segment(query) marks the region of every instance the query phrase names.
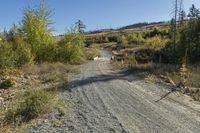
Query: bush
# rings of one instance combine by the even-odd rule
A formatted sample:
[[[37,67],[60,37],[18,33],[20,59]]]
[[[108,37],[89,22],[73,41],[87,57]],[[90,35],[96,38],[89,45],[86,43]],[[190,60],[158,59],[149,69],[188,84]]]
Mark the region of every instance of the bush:
[[[60,42],[57,50],[57,60],[62,62],[71,63],[80,63],[80,62],[83,58],[84,57],[83,50],[83,45],[85,40],[83,35],[82,34],[74,33],[70,33],[66,34],[64,39]]]
[[[48,62],[55,62],[56,60],[56,55],[57,51],[56,51],[57,49],[55,44],[47,44],[49,45],[43,44],[45,45],[41,45],[38,49],[35,55],[35,59],[34,59],[37,63]]]
[[[43,4],[34,9],[29,8],[25,9],[21,28],[14,26],[8,33],[4,33],[5,39],[0,40],[0,68],[11,68],[20,67],[26,64],[36,63],[49,62],[53,62],[76,63],[81,63],[84,58],[83,46],[85,41],[84,35],[76,33],[77,29],[71,29],[71,31],[65,35],[64,39],[57,45],[54,41],[52,34],[52,28],[50,27],[51,21],[50,19],[51,15],[51,11],[45,6],[43,2],[41,3]],[[107,37],[102,36],[102,40],[107,41]]]
[[[146,45],[150,46],[152,49],[152,47],[155,48],[163,48],[165,45],[165,40],[161,40],[163,39],[159,36],[157,36],[150,38],[146,39],[146,42],[145,40]]]
[[[21,67],[23,65],[32,63],[33,59],[33,57],[31,53],[31,51],[27,44],[21,39],[21,40],[16,41],[14,45],[14,43],[3,42],[5,43],[0,44],[0,68],[6,68],[17,67]]]
[[[48,112],[51,111],[52,107],[53,107],[53,103],[54,95],[51,94],[51,93],[44,90],[35,90],[30,92],[25,95],[25,99],[18,105],[8,110],[5,117],[5,121],[8,123],[12,123],[29,121],[30,120]]]
[[[156,36],[160,36],[165,37],[163,36],[168,36],[169,34],[167,30],[160,29],[157,27],[156,27],[151,31],[145,32],[144,35],[145,38],[151,38]]]
[[[16,63],[15,58],[15,51],[14,53],[13,48],[11,44],[9,43],[0,43],[0,68],[14,67]]]
[[[125,35],[123,35],[119,38],[118,42],[120,45],[127,46],[128,45],[128,41]]]
[[[20,67],[26,64],[30,64],[34,62],[33,61],[34,58],[31,52],[31,50],[27,43],[25,42],[20,38],[14,42],[16,43],[12,45],[14,46],[12,47],[16,47],[14,51],[15,55],[15,61],[16,59],[15,65],[16,67]]]
[[[134,44],[139,45],[144,44],[144,39],[141,34],[142,33],[131,33],[133,34],[129,34],[128,33],[127,38],[129,44]]]
[[[116,35],[108,35],[107,39],[108,39],[109,42],[119,42],[120,36],[119,34],[114,34]]]

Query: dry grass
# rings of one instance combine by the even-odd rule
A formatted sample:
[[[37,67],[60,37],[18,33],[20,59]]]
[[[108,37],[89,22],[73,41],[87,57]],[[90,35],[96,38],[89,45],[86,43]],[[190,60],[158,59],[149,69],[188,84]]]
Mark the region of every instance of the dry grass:
[[[21,75],[21,71],[19,69],[15,69],[9,68],[11,69],[0,69],[0,77],[3,76],[3,77],[6,76],[16,76]]]
[[[52,110],[58,110],[61,116],[65,115],[60,106],[61,101],[57,97],[58,94],[64,90],[63,84],[67,84],[70,77],[73,73],[77,72],[77,66],[67,64],[57,63],[44,63],[42,64],[29,66],[31,65],[23,66],[20,70],[20,75],[15,74],[15,71],[8,72],[4,73],[10,77],[21,78],[28,82],[31,82],[31,84],[17,84],[20,85],[17,89],[8,89],[11,90],[15,90],[14,96],[14,100],[9,102],[9,104],[5,107],[8,109],[0,108],[0,132],[10,133],[17,132],[21,132],[25,130],[27,126],[31,126],[32,121],[38,122],[36,118],[41,117],[45,114]]]
[[[175,83],[183,82],[180,73],[180,66],[169,65],[163,64],[159,64],[150,63],[146,64],[136,65],[135,67],[131,68],[134,72],[143,72],[145,71],[155,75],[158,77],[160,77],[162,75],[170,77]],[[190,66],[188,69],[188,77],[185,83],[186,86],[200,88],[200,67],[198,67]]]
[[[187,80],[187,84],[190,86],[192,86],[200,88],[200,67],[196,66],[197,67],[190,67],[189,69],[189,73],[188,77],[189,77]]]
[[[26,128],[26,126],[30,125],[32,122],[36,120],[35,118],[41,117],[45,114],[49,113],[54,110],[56,109],[60,111],[62,108],[61,103],[62,105],[62,101],[61,101],[57,98],[57,94],[60,92],[56,90],[46,89],[35,89],[31,88],[33,89],[29,89],[23,94],[20,95],[22,96],[11,103],[7,110],[4,110],[0,111],[0,132],[12,133],[15,132],[21,132],[25,130],[21,128]],[[66,115],[61,112],[61,116]]]
[[[180,74],[180,67],[179,65],[161,64],[150,63],[142,64],[137,64],[131,67],[130,68],[128,63],[127,65],[128,62],[124,62],[124,64],[123,64],[120,62],[116,62],[112,64],[116,64],[122,68],[127,67],[135,74],[139,74],[145,72],[149,73],[147,74],[149,75],[145,75],[146,77],[143,78],[150,78],[148,77],[146,76],[152,75],[154,75],[158,77],[158,79],[161,75],[170,77],[175,83],[183,82]],[[191,87],[200,88],[200,66],[198,65],[194,66],[189,66],[188,68],[188,72],[187,79],[185,83],[186,86]]]
[[[50,72],[52,73],[42,74],[44,75],[40,76],[40,81],[41,79],[44,83],[51,82],[55,82],[53,83],[57,82],[61,82],[60,83],[64,82],[68,82],[69,78],[68,80],[69,76],[65,73],[57,72]]]
[[[161,64],[148,63],[146,64],[142,64],[136,65],[129,69],[133,72],[133,73],[140,76],[146,80],[148,82],[153,82],[153,83],[162,81],[169,82],[169,80],[165,78],[163,79],[160,78],[166,77],[170,77],[176,84],[180,83],[180,82],[185,84],[186,87],[187,85],[187,89],[182,91],[183,92],[191,96],[194,100],[199,101],[200,101],[200,66],[190,66],[186,69],[188,69],[187,78],[183,80],[182,76],[180,72],[180,66]]]
[[[31,65],[25,66],[23,66],[21,70],[25,75],[40,75],[49,73],[56,72],[68,73],[75,72],[76,70],[75,66],[74,65],[59,63],[44,63],[39,65],[35,65],[29,66]]]

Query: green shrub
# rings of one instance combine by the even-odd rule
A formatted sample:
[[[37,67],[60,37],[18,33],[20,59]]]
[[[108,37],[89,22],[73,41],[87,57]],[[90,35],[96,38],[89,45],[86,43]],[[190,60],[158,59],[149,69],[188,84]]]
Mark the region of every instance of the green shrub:
[[[144,38],[143,38],[141,33],[132,33],[127,35],[127,39],[129,44],[134,44],[139,45],[144,44]]]
[[[18,105],[13,107],[8,110],[5,116],[5,120],[7,123],[11,123],[22,122],[28,121],[39,116],[48,112],[52,110],[54,97],[51,93],[44,90],[33,90],[35,91],[31,91],[25,95],[25,99]]]
[[[97,35],[99,36],[92,37],[93,41],[93,43],[100,43],[98,44],[103,43],[108,43],[109,41],[107,36],[103,35]]]
[[[83,50],[85,39],[83,34],[78,34],[76,31],[78,30],[72,28],[70,32],[66,34],[64,38],[57,46],[52,35],[52,29],[49,25],[52,23],[50,19],[51,15],[51,11],[46,7],[43,1],[42,4],[33,9],[29,8],[25,8],[21,28],[15,27],[7,33],[8,38],[0,42],[0,68],[9,68],[20,67],[26,64],[36,63],[49,62],[55,62],[76,63],[80,63],[84,60],[85,56]],[[107,37],[103,36],[102,39],[107,41]]]
[[[57,49],[55,44],[51,43],[53,44],[49,44],[47,45],[45,44],[40,46],[37,51],[35,55],[35,60],[37,63],[48,62],[55,62],[56,60]]]
[[[84,57],[83,50],[84,40],[85,42],[84,36],[82,34],[74,33],[70,33],[66,34],[64,39],[60,42],[57,50],[57,60],[62,62],[71,63],[80,63],[80,62],[83,58]]]
[[[118,43],[124,46],[127,46],[128,45],[128,41],[125,35],[123,35],[119,38]]]
[[[9,43],[0,43],[0,68],[14,67],[16,63],[15,57],[15,53],[11,44]]]
[[[15,58],[16,62],[15,62],[16,64],[15,65],[16,67],[20,67],[26,64],[30,64],[34,62],[33,61],[34,58],[31,52],[31,50],[27,43],[25,42],[20,38],[21,39],[16,40],[15,43],[17,44],[13,44],[13,47],[15,47],[14,54],[15,52]]]
[[[21,67],[23,65],[32,63],[33,59],[33,57],[30,49],[26,43],[21,39],[19,39],[14,42],[16,43],[11,43],[5,42],[1,44],[0,45],[0,68],[6,68],[17,67]]]
[[[164,40],[159,36],[154,36],[156,37],[149,38],[145,40],[146,45],[151,47],[152,49],[152,47],[155,48],[163,48],[165,45],[166,40]]]
[[[60,108],[58,108],[59,116],[62,117],[66,115],[64,109]]]
[[[169,35],[168,31],[164,29],[161,29],[157,27],[155,27],[152,31],[148,31],[144,33],[144,37],[147,38],[151,38],[157,36],[163,36],[161,37],[168,36]]]

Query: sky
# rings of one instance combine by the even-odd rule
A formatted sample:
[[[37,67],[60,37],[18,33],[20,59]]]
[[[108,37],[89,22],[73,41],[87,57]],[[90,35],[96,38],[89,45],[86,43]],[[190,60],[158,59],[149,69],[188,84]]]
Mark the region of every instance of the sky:
[[[83,21],[87,27],[87,31],[96,30],[106,28],[115,28],[120,27],[139,22],[149,22],[164,21],[168,21],[173,16],[171,12],[172,12],[174,0],[46,0],[46,2],[51,9],[53,9],[54,15],[53,13],[52,19],[54,23],[52,26],[55,29],[54,34],[62,34],[65,32],[66,28],[71,26],[75,22],[79,19]],[[22,20],[23,14],[23,9],[28,6],[33,7],[41,2],[41,0],[1,0],[0,7],[0,30],[5,28],[9,29],[14,23],[17,24]],[[197,8],[200,8],[200,0],[184,0],[184,9],[187,11],[192,4],[195,4]]]

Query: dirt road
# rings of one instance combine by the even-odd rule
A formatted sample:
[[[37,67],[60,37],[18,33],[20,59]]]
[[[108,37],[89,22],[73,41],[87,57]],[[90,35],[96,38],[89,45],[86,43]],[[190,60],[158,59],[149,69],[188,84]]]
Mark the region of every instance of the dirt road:
[[[81,67],[81,73],[74,78],[70,85],[71,92],[66,91],[62,95],[62,99],[68,101],[72,101],[72,114],[64,116],[60,121],[62,121],[58,127],[56,127],[52,124],[54,120],[49,120],[49,122],[38,127],[33,128],[30,132],[61,132],[84,133],[132,133],[136,132],[140,133],[200,133],[200,105],[196,102],[192,101],[189,97],[181,94],[175,93],[158,102],[156,102],[160,97],[168,92],[169,87],[162,85],[145,82],[143,79],[129,75],[129,73],[112,70],[112,67],[109,62],[110,55],[106,51],[102,51],[102,58],[91,62]],[[51,119],[55,119],[53,116]]]

